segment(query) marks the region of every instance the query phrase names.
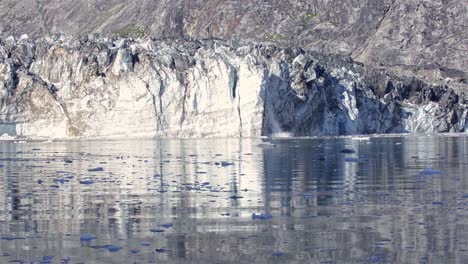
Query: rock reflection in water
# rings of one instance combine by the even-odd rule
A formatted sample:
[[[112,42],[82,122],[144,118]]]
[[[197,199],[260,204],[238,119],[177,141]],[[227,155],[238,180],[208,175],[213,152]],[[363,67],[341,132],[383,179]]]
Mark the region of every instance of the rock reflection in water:
[[[135,141],[94,141],[16,144],[0,143],[0,262],[91,263],[230,263],[360,263],[364,262],[409,263],[461,263],[468,258],[468,235],[465,231],[468,203],[468,147],[466,137],[430,136],[424,137],[391,137],[357,140],[349,138],[333,139],[224,139]]]

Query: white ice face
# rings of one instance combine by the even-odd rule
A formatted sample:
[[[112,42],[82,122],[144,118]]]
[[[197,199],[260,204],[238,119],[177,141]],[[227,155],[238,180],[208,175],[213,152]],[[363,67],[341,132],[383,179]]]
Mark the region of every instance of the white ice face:
[[[105,39],[82,43],[70,36],[70,38],[30,40],[24,38],[18,43],[12,39],[5,41],[0,52],[0,85],[1,113],[0,134],[33,138],[111,137],[116,138],[136,137],[150,138],[154,137],[177,138],[210,137],[308,136],[402,132],[438,132],[452,110],[445,109],[436,103],[426,103],[415,105],[405,102],[403,106],[396,105],[391,94],[386,94],[384,99],[378,97],[359,74],[341,65],[320,65],[309,53],[298,53],[288,59],[285,50],[248,46],[234,49],[220,43],[202,44],[193,42],[169,43],[147,40],[132,41],[120,39],[113,41]],[[458,123],[448,125],[447,130],[455,132],[465,130],[467,107],[460,104]],[[6,57],[4,50],[8,50],[11,45],[22,51],[11,58]]]

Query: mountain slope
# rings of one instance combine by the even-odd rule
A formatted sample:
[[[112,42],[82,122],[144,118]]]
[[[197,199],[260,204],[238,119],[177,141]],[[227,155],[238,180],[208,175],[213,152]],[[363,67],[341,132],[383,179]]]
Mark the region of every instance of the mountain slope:
[[[415,75],[429,82],[448,83],[455,87],[467,88],[468,70],[468,0],[303,0],[299,1],[283,0],[256,1],[244,0],[141,0],[137,1],[107,0],[88,1],[84,0],[2,0],[0,4],[0,30],[7,34],[28,34],[33,37],[39,37],[46,33],[63,33],[78,34],[99,33],[108,34],[119,33],[123,35],[142,34],[158,37],[168,37],[219,38],[241,42],[267,42],[282,46],[298,46],[325,54],[338,54],[351,56],[356,60],[377,68],[384,68],[403,76]]]

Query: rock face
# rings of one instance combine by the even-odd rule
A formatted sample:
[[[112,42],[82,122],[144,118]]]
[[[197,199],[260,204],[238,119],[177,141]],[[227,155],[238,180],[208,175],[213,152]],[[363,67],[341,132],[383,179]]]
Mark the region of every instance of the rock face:
[[[78,38],[65,35],[35,39],[9,37],[0,39],[0,132],[18,136],[63,138],[77,137],[247,137],[284,134],[300,136],[414,132],[461,132],[467,129],[467,97],[462,91],[441,85],[432,85],[415,78],[402,78],[381,70],[374,70],[345,58],[325,56],[299,49],[279,48],[272,45],[244,45],[232,47],[221,41],[215,40],[200,41],[108,38],[90,36]]]
[[[10,34],[28,34],[32,37],[40,37],[48,33],[64,33],[85,35],[92,33],[131,35],[147,35],[155,37],[202,38],[218,38],[247,43],[269,43],[284,47],[300,47],[326,54],[346,55],[369,66],[381,68],[401,76],[416,76],[430,83],[445,83],[467,89],[468,71],[468,14],[468,0],[264,0],[260,1],[242,0],[143,0],[133,1],[111,0],[20,0],[1,0],[0,5],[0,31]]]

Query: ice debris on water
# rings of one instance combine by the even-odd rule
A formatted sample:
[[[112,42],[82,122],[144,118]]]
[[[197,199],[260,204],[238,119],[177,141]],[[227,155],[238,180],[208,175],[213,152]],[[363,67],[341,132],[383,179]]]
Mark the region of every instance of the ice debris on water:
[[[155,249],[155,252],[160,253],[166,253],[167,251],[167,249],[163,248],[159,248]]]
[[[108,244],[110,245],[100,245],[90,246],[90,248],[97,249],[106,249],[110,252],[116,252],[122,249],[122,247],[120,246],[114,245]]]
[[[80,180],[79,183],[81,184],[88,185],[96,183],[95,182],[91,180]]]
[[[26,239],[22,237],[18,237],[9,235],[2,235],[1,237],[0,235],[0,240],[5,240],[9,241],[14,240],[19,240]]]
[[[54,257],[55,256],[43,256],[40,262],[38,263],[45,264],[52,263],[52,261]]]
[[[113,245],[106,245],[106,249],[110,252],[116,252],[122,249],[122,247],[121,246]]]
[[[5,133],[0,136],[0,140],[4,140],[6,141],[13,140],[16,138],[13,136],[11,136],[7,133]]]
[[[220,161],[222,162],[215,162],[215,165],[223,167],[225,167],[234,165],[233,163],[225,161]]]
[[[444,173],[442,171],[429,168],[428,168],[426,169],[425,169],[419,172],[420,175],[439,175]]]
[[[87,233],[83,234],[80,237],[80,241],[90,241],[96,239],[96,237],[94,235]]]
[[[104,171],[104,168],[102,167],[98,167],[89,169],[88,168],[88,172],[100,172]]]
[[[257,214],[253,213],[252,216],[252,220],[267,220],[272,219],[273,216],[272,215],[267,213],[263,213]]]
[[[53,179],[53,182],[60,183],[61,184],[65,184],[63,183],[70,181],[65,179],[61,179],[55,178],[57,179]]]

